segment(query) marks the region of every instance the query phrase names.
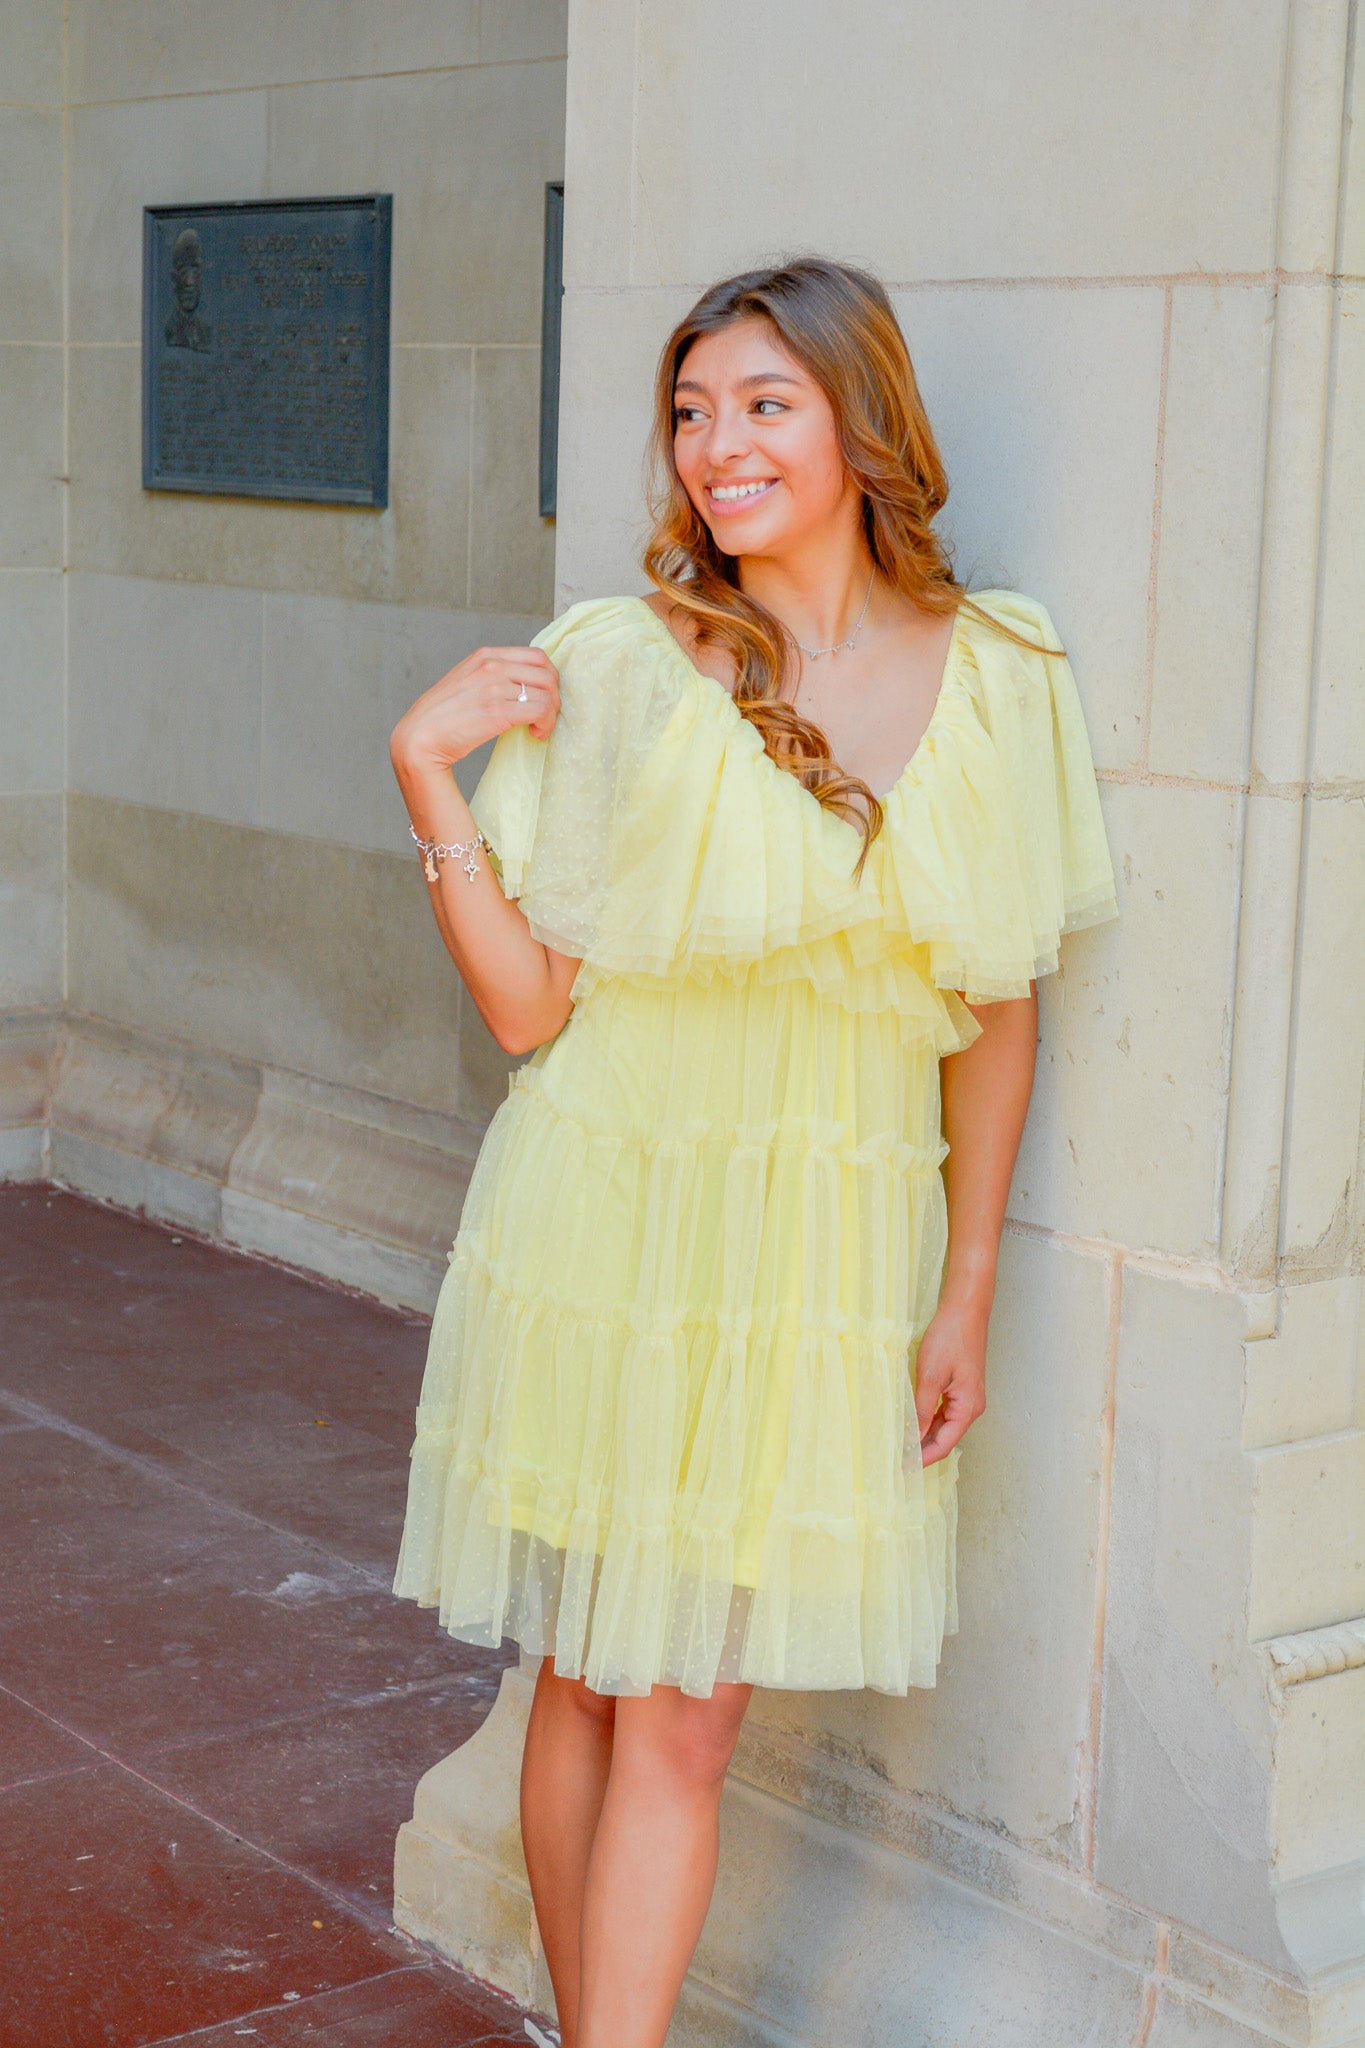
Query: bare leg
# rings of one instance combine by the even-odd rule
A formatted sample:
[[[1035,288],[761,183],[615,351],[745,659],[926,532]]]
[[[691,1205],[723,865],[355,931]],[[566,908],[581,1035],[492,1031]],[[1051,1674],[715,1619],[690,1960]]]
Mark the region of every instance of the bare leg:
[[[592,1692],[580,1681],[556,1676],[550,1656],[541,1663],[527,1728],[521,1775],[521,1831],[537,1922],[555,1995],[564,2048],[575,2048],[575,2021],[579,2002],[580,1928],[585,1872],[608,1780],[615,1701]]]
[[[610,1772],[586,1875],[582,1904],[581,1988],[575,2048],[660,2048],[711,1899],[718,1862],[720,1792],[753,1687],[718,1684],[709,1699],[691,1698],[675,1687],[655,1686],[648,1697],[618,1699]]]

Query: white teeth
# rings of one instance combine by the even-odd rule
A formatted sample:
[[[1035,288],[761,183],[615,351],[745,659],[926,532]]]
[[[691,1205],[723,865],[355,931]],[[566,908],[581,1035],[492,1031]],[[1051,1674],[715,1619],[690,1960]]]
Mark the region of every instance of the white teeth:
[[[731,486],[710,486],[710,493],[712,497],[719,500],[728,501],[756,495],[766,490],[774,480],[769,479],[760,482],[736,484]]]

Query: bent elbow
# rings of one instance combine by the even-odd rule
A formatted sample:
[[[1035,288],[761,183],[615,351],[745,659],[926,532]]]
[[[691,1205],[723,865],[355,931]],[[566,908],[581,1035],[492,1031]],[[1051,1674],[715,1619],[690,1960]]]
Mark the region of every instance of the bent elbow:
[[[494,1028],[493,1035],[500,1049],[510,1057],[523,1057],[558,1035],[569,1014],[567,1009],[563,1016],[548,1024],[543,1020],[516,1019]]]

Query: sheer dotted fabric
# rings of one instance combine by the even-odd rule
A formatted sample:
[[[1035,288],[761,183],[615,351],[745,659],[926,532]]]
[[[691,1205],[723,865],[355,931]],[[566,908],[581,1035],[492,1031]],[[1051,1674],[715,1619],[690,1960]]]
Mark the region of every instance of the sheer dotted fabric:
[[[946,1241],[938,1062],[980,1033],[967,1004],[1016,996],[1056,965],[1062,933],[1115,915],[1113,881],[1087,737],[1069,663],[1025,650],[962,611],[929,730],[885,803],[886,825],[855,883],[861,834],[774,765],[722,686],[698,671],[641,598],[575,604],[536,639],[560,669],[562,712],[548,743],[516,727],[500,738],[472,803],[506,889],[541,940],[581,959],[570,1021],[517,1072],[482,1144],[435,1315],[419,1405],[395,1592],[433,1608],[452,1636],[491,1645],[508,1635],[602,1693],[641,1694],[660,1681],[703,1696],[720,1680],[801,1689],[932,1686],[945,1634],[955,1630],[956,1453],[923,1469],[912,1401],[917,1345],[936,1305]],[[1060,644],[1043,607],[1013,592],[990,591],[975,601],[1051,648]]]

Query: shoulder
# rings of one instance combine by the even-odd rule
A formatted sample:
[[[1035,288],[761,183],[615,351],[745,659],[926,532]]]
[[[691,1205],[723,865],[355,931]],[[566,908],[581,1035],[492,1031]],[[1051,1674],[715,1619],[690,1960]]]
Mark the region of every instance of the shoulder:
[[[542,649],[555,661],[562,653],[605,653],[641,643],[656,637],[657,631],[644,600],[626,594],[583,599],[570,605],[536,635],[531,644]]]
[[[551,737],[555,752],[563,757],[581,745],[617,750],[652,743],[686,687],[687,661],[664,623],[642,597],[617,595],[580,600],[567,608],[536,636],[533,644],[544,651],[559,673],[560,715]]]
[[[1013,648],[1026,656],[1033,650],[1021,646],[1016,636],[1035,643],[1041,649],[1060,653],[1062,642],[1048,610],[1039,599],[1016,590],[994,587],[966,592],[965,619],[976,628],[983,642],[1002,648]],[[1005,630],[993,632],[988,621]]]

